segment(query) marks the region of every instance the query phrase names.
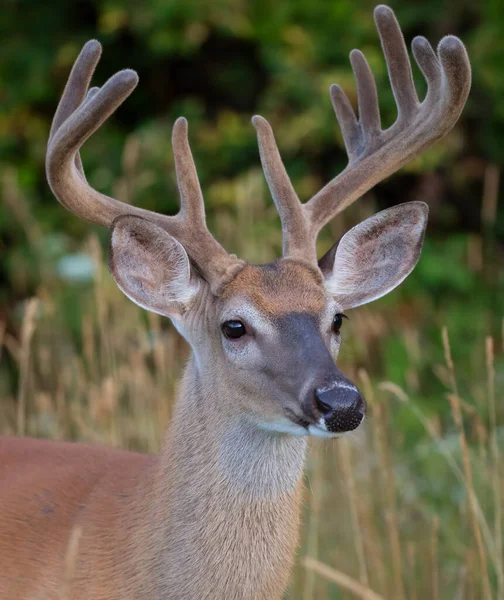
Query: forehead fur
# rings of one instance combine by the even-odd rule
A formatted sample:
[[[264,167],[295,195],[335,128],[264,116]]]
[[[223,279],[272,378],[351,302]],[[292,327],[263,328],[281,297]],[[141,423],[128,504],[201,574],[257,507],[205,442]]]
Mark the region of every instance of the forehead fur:
[[[313,269],[301,263],[288,259],[281,259],[275,262],[264,265],[247,265],[233,280],[225,289],[222,295],[223,301],[238,296],[245,296],[251,300],[256,307],[264,313],[275,316],[291,312],[306,312],[317,314],[325,307],[326,301],[322,277]]]

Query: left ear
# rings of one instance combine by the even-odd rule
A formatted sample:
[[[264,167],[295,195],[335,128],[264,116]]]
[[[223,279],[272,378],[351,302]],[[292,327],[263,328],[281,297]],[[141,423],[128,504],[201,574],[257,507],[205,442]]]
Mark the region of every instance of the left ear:
[[[200,290],[200,281],[191,266],[189,258],[183,246],[163,229],[145,218],[132,215],[122,215],[114,220],[111,228],[109,258],[109,269],[115,281],[124,294],[141,307],[156,313],[167,316],[175,321],[189,309]]]
[[[422,202],[408,202],[380,212],[359,224],[345,234],[338,244],[334,245],[318,263],[324,275],[327,290],[344,309],[352,308],[369,302],[386,294],[402,282],[412,271],[419,259],[423,243],[428,214],[428,206]]]

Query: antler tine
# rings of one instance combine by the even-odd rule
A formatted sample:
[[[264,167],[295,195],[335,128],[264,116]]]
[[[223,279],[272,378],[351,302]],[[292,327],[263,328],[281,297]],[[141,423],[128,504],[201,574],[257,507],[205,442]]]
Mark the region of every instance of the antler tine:
[[[53,119],[49,136],[49,144],[60,127],[74,112],[81,104],[86,97],[89,85],[95,69],[100,59],[102,51],[101,44],[96,40],[89,40],[83,47],[73,66]]]
[[[350,54],[350,60],[356,81],[358,94],[358,108],[361,126],[366,133],[368,138],[374,137],[379,134],[381,127],[381,122],[376,84],[373,74],[363,53],[359,50],[353,50]]]
[[[84,143],[122,103],[137,85],[138,77],[134,71],[126,69],[115,74],[100,88],[88,88],[92,75],[101,53],[101,45],[92,40],[85,45],[74,65],[54,118],[50,134],[46,159],[46,171],[49,184],[54,194],[65,207],[90,222],[109,227],[116,218],[125,215],[132,215],[145,218],[158,224],[169,233],[177,237],[214,291],[219,289],[244,263],[229,255],[213,237],[206,226],[203,198],[187,137],[187,121],[179,118],[174,127],[173,140],[177,178],[181,196],[181,211],[175,216],[168,216],[131,206],[98,192],[87,183],[79,154],[79,150]]]
[[[177,180],[181,201],[179,216],[182,220],[187,221],[188,225],[195,222],[203,224],[206,222],[203,196],[200,185],[188,138],[188,124],[186,118],[180,117],[176,121],[173,127],[172,136],[172,142]]]
[[[84,181],[87,181],[82,162],[80,152],[76,152],[75,165],[80,175]],[[92,87],[88,92],[83,102],[85,103],[92,99],[100,89],[99,87]]]
[[[371,72],[362,54],[355,50],[350,57],[357,82],[360,121],[356,120],[347,98],[339,87],[332,86],[331,95],[336,114],[341,127],[350,162],[346,169],[323,188],[303,206],[311,226],[312,236],[316,235],[324,225],[378,182],[390,175],[447,133],[455,124],[467,99],[471,81],[470,65],[464,45],[456,36],[446,36],[438,45],[438,58],[425,38],[417,37],[412,43],[413,54],[428,83],[428,93],[421,104],[418,100],[412,77],[411,67],[401,30],[392,10],[382,4],[375,9],[375,19],[385,56],[390,79],[398,109],[398,118],[388,130],[380,130],[375,87]]]
[[[209,281],[214,292],[219,293],[221,287],[225,285],[246,263],[228,254],[212,235],[206,225],[206,220],[204,200],[188,138],[188,124],[186,118],[180,117],[175,122],[172,133],[172,144],[177,180],[180,196],[180,211],[175,217],[164,217],[165,221],[162,227],[177,238],[184,246],[204,277]]]
[[[417,110],[419,103],[413,80],[411,65],[403,35],[398,22],[392,10],[388,6],[380,5],[374,11],[375,22],[380,38],[392,89],[398,110],[397,122],[402,122],[411,118]]]
[[[301,258],[306,258],[306,249],[309,233],[303,213],[302,206],[289,178],[281,159],[271,126],[263,117],[256,115],[251,119],[257,133],[261,161],[266,179],[281,220],[283,232],[283,255]]]
[[[188,121],[181,116],[175,122],[172,133],[172,144],[177,180],[180,196],[180,209],[178,214],[173,217],[160,216],[165,220],[160,225],[181,242],[205,279],[209,282],[213,291],[218,294],[221,288],[226,285],[245,264],[245,262],[226,252],[209,231],[206,224],[206,220],[204,200],[188,138]]]
[[[90,89],[86,97],[86,92],[93,74],[102,52],[101,44],[96,40],[90,40],[84,45],[78,58],[74,64],[58,106],[52,122],[49,137],[48,144],[50,144],[53,137],[64,121],[78,108],[81,103],[89,98]],[[80,175],[85,179],[84,169],[78,152],[75,158],[75,165]]]
[[[331,99],[341,131],[350,163],[356,160],[362,150],[362,143],[363,131],[368,139],[377,136],[381,130],[378,100],[376,85],[372,72],[365,57],[360,50],[353,50],[350,54],[350,59],[357,85],[359,114],[360,120],[358,120],[346,95],[339,85],[333,84],[330,89]]]

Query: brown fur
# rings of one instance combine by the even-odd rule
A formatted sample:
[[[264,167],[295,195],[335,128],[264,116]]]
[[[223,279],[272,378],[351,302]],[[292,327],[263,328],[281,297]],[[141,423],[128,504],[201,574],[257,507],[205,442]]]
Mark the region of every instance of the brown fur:
[[[300,261],[285,259],[270,265],[263,265],[259,266],[251,265],[239,272],[232,282],[223,290],[222,299],[226,300],[234,296],[245,293],[260,311],[270,316],[276,316],[291,312],[308,312],[318,315],[327,303],[323,288],[323,280],[320,271],[314,269]],[[285,291],[293,281],[296,281],[296,294],[286,294]]]

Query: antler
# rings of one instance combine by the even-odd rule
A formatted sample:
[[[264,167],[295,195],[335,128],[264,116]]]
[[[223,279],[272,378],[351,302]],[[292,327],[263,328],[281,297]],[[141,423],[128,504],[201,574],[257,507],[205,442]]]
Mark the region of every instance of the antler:
[[[281,218],[284,240],[284,255],[307,259],[316,263],[316,237],[324,225],[382,179],[386,178],[451,130],[459,117],[468,96],[471,80],[470,64],[464,45],[456,36],[446,36],[439,42],[437,57],[426,38],[416,37],[412,44],[413,54],[429,86],[425,99],[420,103],[414,86],[410,62],[402,33],[392,10],[382,4],[375,9],[374,16],[386,60],[390,80],[398,110],[397,120],[388,130],[381,129],[377,92],[373,75],[363,54],[358,50],[351,51],[350,58],[357,84],[359,116],[358,121],[344,91],[337,84],[330,87],[331,98],[342,133],[349,160],[347,168],[304,204],[300,203],[282,163],[271,128],[265,119],[257,116],[252,119],[257,132],[261,159],[268,184]]]
[[[215,290],[231,278],[245,264],[227,253],[211,234],[206,225],[203,197],[188,140],[187,121],[183,118],[177,119],[173,128],[172,141],[181,205],[179,213],[175,216],[168,216],[131,206],[98,192],[87,183],[79,153],[80,147],[122,103],[137,85],[138,77],[134,71],[126,69],[113,75],[102,88],[88,88],[92,76],[101,54],[101,45],[93,40],[86,43],[75,62],[53,120],[48,145],[46,160],[46,172],[49,183],[54,194],[65,207],[79,216],[95,224],[110,227],[115,218],[122,215],[135,215],[155,222],[181,242],[203,276]]]

